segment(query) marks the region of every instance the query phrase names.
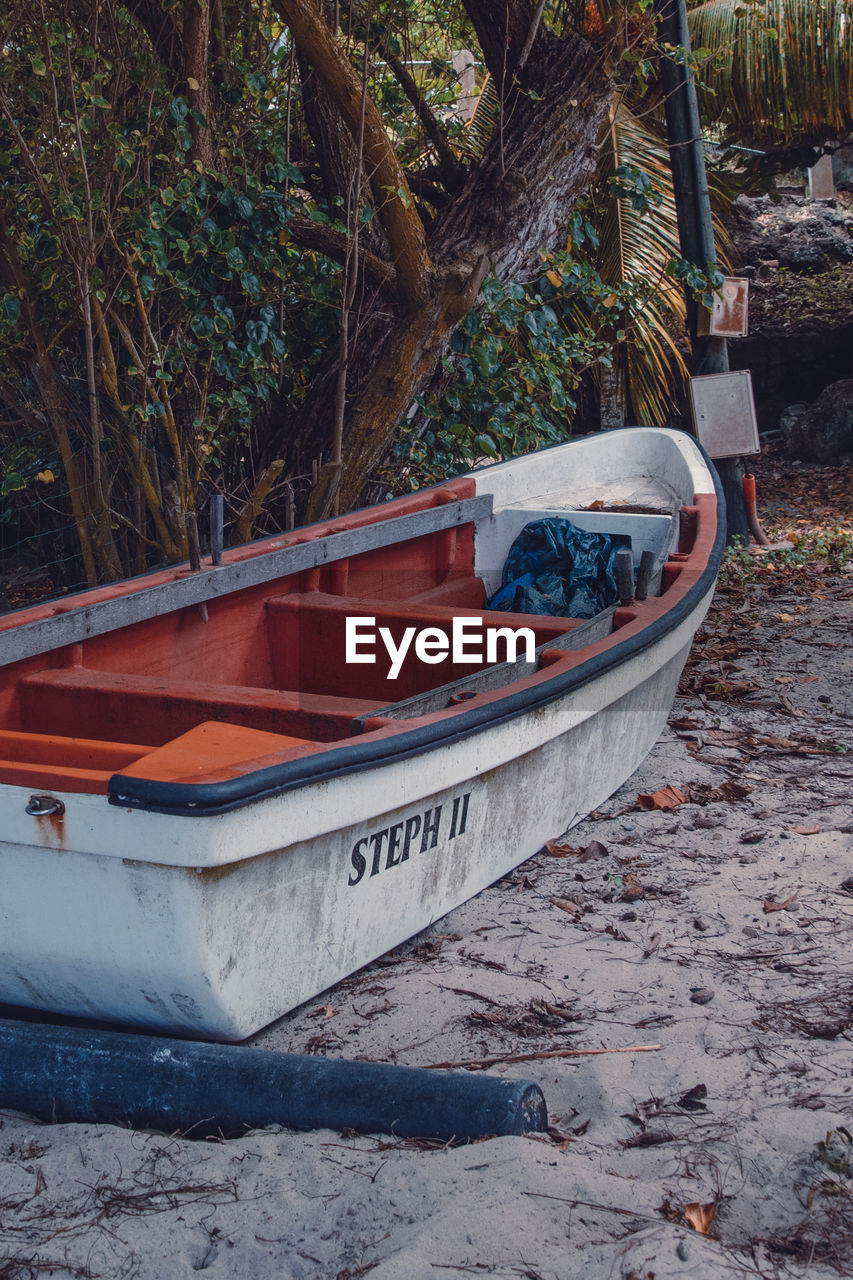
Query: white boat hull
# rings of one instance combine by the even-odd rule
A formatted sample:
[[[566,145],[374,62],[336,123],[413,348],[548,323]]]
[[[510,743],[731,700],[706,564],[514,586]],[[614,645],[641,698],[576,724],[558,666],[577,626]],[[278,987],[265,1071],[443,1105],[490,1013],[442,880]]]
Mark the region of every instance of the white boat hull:
[[[222,1040],[241,1040],[418,932],[517,866],[611,795],[643,761],[665,723],[692,639],[713,595],[713,573],[700,579],[675,620],[571,689],[410,752],[399,752],[370,767],[348,769],[217,811],[159,812],[90,793],[51,791],[66,807],[61,819],[26,813],[30,787],[0,785],[0,1002]],[[673,489],[707,491],[709,476],[694,447],[677,445]],[[493,572],[500,541],[488,526],[478,543],[481,577]],[[508,471],[498,466],[483,474],[498,497]],[[536,458],[521,462],[539,476],[539,490],[554,473]]]
[[[4,842],[0,1001],[225,1040],[240,1040],[402,942],[504,875],[607,798],[643,761],[664,725],[693,634],[708,601],[678,636],[669,638],[670,656],[646,652],[616,673],[581,691],[581,706],[558,703],[445,749],[434,770],[441,785],[424,790],[430,771],[420,757],[390,765],[362,781],[359,821],[282,846],[282,834],[304,824],[307,812],[354,812],[352,777],[258,802],[256,813],[244,810],[196,819],[111,810],[114,852],[93,852],[96,816],[83,846],[44,847]],[[395,825],[402,826],[396,864],[388,866],[388,839],[382,840],[378,873],[371,874],[376,846],[361,846],[367,865],[357,884],[352,852],[359,842]],[[214,836],[208,850],[244,844],[246,834],[263,853],[193,865],[205,836]],[[436,843],[422,852],[424,817],[442,807]],[[4,797],[7,830],[24,811],[26,792]],[[422,819],[403,861],[407,820]],[[451,836],[454,801],[458,827],[465,806],[465,828]],[[406,800],[389,810],[381,801],[390,794]],[[80,808],[80,796],[67,796],[70,812]],[[166,845],[171,862],[157,861]]]

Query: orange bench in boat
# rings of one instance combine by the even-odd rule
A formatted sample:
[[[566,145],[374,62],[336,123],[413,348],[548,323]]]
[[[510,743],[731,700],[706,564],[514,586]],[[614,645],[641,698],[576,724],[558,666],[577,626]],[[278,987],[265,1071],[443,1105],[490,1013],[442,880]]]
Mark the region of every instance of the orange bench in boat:
[[[581,625],[582,620],[492,611],[420,600],[415,602],[330,595],[318,592],[285,594],[268,600],[270,650],[275,682],[278,686],[323,692],[334,697],[350,697],[354,691],[377,707],[423,692],[471,674],[487,664],[454,664],[450,657],[439,664],[428,665],[418,660],[411,645],[397,679],[387,680],[389,661],[379,637],[374,648],[377,661],[371,664],[348,665],[345,661],[345,627],[347,617],[374,618],[376,628],[387,627],[398,645],[406,628],[436,627],[450,637],[455,617],[482,621],[483,628],[526,628],[534,632],[536,647]]]
[[[342,597],[317,591],[276,595],[265,603],[272,680],[278,687],[268,688],[110,670],[79,665],[46,668],[21,676],[16,683],[18,731],[0,733],[0,780],[18,785],[104,793],[114,772],[174,780],[235,766],[241,761],[286,751],[314,750],[363,730],[371,715],[395,702],[472,675],[483,667],[446,662],[426,666],[410,654],[397,681],[387,680],[387,656],[377,647],[376,665],[347,665],[344,660],[345,618],[374,617],[376,627],[388,627],[397,641],[406,627],[439,627],[450,636],[454,617],[478,618],[485,626],[532,629],[537,647],[581,625],[581,620],[503,613],[448,602],[482,594],[480,581],[470,577],[433,589],[414,602]]]

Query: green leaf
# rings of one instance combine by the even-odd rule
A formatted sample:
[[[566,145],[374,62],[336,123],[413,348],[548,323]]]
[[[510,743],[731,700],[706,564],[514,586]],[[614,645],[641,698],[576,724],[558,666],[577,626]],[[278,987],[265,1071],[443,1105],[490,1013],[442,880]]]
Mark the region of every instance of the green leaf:
[[[0,494],[5,495],[12,492],[20,491],[26,487],[26,483],[21,473],[10,471],[5,473],[0,486]]]
[[[19,298],[15,294],[7,293],[0,300],[0,312],[7,323],[11,325],[16,324],[20,315],[21,307]]]
[[[489,436],[485,434],[481,434],[476,437],[474,443],[477,449],[481,452],[492,458],[499,458],[499,452],[493,439]]]
[[[200,338],[212,335],[214,331],[214,324],[212,318],[205,314],[196,314],[190,322],[190,328],[196,336]]]

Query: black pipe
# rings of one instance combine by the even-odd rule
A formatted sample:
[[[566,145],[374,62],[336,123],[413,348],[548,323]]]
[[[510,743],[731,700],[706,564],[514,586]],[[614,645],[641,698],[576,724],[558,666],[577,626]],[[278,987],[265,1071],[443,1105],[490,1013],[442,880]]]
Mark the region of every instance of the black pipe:
[[[668,143],[681,251],[684,258],[706,271],[716,265],[717,259],[700,119],[694,78],[689,68],[671,57],[661,56],[659,73],[663,92]],[[685,288],[689,329],[693,351],[693,374],[728,372],[729,367],[725,339],[703,338],[697,333],[698,306],[690,288]],[[690,41],[685,0],[655,0],[659,38],[664,43],[690,51]]]
[[[666,126],[682,256],[705,271],[717,263],[712,215],[695,81],[691,69],[667,56],[660,56],[660,82],[665,98]],[[687,314],[692,353],[691,371],[694,376],[729,372],[727,343],[723,337],[698,335],[698,305],[690,288],[685,287]],[[742,487],[744,468],[742,458],[717,458],[716,463],[726,496],[727,520],[727,541],[730,545],[737,538],[748,544],[749,531]],[[664,43],[691,51],[686,0],[655,0],[659,38]]]
[[[540,1088],[530,1081],[271,1052],[256,1049],[0,1019],[0,1107],[23,1112],[49,1123],[106,1123],[181,1133],[192,1138],[241,1136],[247,1129],[278,1125],[297,1130],[326,1128],[461,1141],[492,1135],[518,1135],[546,1130],[548,1113]]]

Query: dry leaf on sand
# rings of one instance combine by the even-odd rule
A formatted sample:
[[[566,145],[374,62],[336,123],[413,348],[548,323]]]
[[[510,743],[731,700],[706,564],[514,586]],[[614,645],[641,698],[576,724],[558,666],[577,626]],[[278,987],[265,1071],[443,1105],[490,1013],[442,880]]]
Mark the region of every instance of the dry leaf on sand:
[[[554,896],[549,899],[551,903],[571,916],[577,920],[583,913],[583,906],[572,899]]]
[[[337,1010],[332,1004],[325,1004],[327,1005],[320,1006],[313,1010],[310,1016],[315,1017],[322,1017],[327,1020],[337,1015]]]
[[[797,906],[797,893],[796,891],[782,902],[777,902],[770,900],[765,901],[763,907],[764,914],[790,909]]]
[[[676,787],[669,785],[662,789],[651,793],[642,793],[637,796],[637,803],[640,808],[647,811],[658,810],[670,810],[680,805],[687,803],[688,797],[683,791]]]
[[[628,902],[636,901],[644,897],[644,890],[639,880],[635,875],[629,873],[624,877],[623,884],[623,892],[619,901]]]
[[[548,854],[555,857],[562,858],[577,854],[581,851],[571,845],[561,844],[553,840],[548,840],[544,848]]]
[[[696,1231],[709,1236],[714,1219],[717,1206],[713,1203],[704,1204],[696,1202],[686,1205],[684,1213],[688,1224]]]
[[[586,862],[596,858],[609,856],[609,851],[603,843],[597,840],[592,840],[585,848],[580,848],[550,840],[545,844],[545,851],[551,856],[561,858],[572,856],[577,856],[580,862]]]

